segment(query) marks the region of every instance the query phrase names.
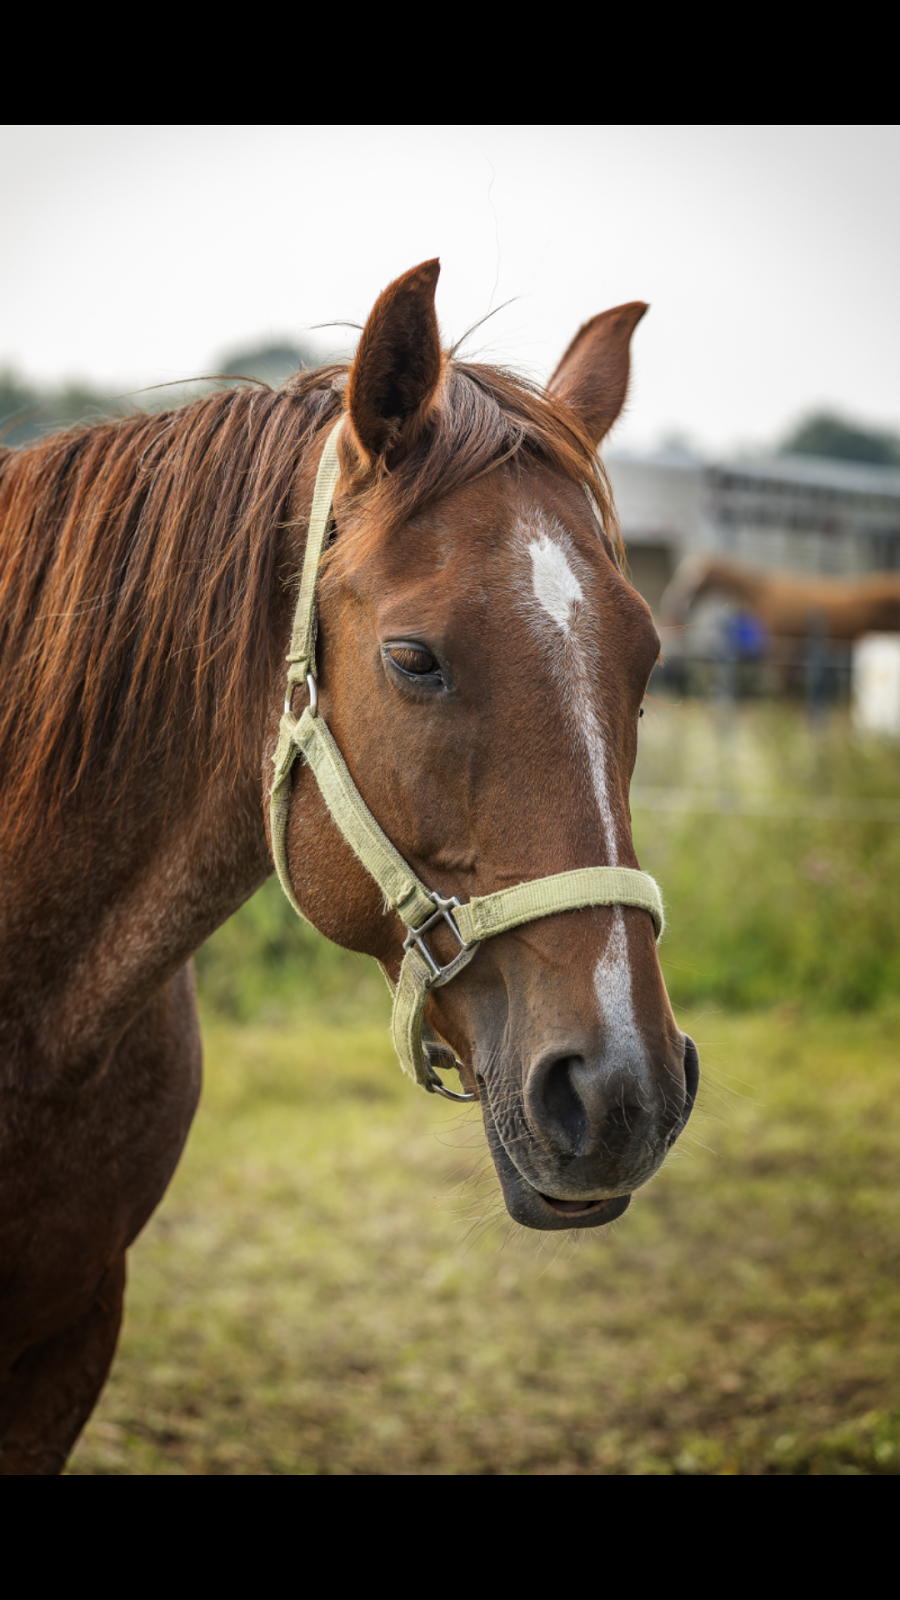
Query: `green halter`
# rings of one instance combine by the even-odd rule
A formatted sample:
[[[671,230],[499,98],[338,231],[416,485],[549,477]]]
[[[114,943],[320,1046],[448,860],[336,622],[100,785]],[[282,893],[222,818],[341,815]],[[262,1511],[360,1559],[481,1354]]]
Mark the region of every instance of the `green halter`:
[[[595,905],[628,905],[649,911],[659,939],[665,926],[661,896],[655,880],[638,870],[618,867],[591,867],[549,876],[462,903],[427,890],[390,842],[361,798],[325,721],[318,713],[315,671],[316,583],[339,471],[336,449],[343,418],[330,431],[319,465],[289,654],[286,698],[275,755],[270,802],[272,852],[282,888],[298,914],[304,915],[295,897],[288,868],[286,841],[293,763],[302,755],[313,771],[334,822],[384,894],[387,909],[396,912],[409,930],[391,1018],[393,1039],[403,1070],[423,1087],[455,1099],[472,1099],[446,1090],[428,1058],[450,1058],[423,1019],[429,991],[450,981],[474,958],[482,941],[526,922],[564,911]],[[442,968],[435,959],[424,937],[439,920],[447,923],[460,943],[459,955]],[[304,682],[309,686],[310,702],[298,720],[290,709],[293,689]]]

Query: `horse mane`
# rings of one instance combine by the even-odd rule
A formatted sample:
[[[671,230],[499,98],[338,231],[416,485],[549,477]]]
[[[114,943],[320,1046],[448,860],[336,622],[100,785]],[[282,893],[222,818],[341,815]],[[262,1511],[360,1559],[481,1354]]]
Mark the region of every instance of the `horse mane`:
[[[238,769],[258,758],[261,729],[258,708],[270,684],[283,643],[268,624],[278,584],[295,580],[296,572],[279,570],[280,529],[292,521],[298,468],[316,436],[340,414],[349,367],[335,364],[295,375],[276,391],[264,385],[225,389],[178,409],[70,428],[24,448],[0,450],[0,782],[6,843],[19,845],[40,835],[74,796],[101,817],[151,761],[161,763],[177,789],[199,773],[196,756],[213,748],[216,768]],[[377,507],[379,517],[354,523],[342,559],[356,565],[379,530],[513,457],[541,460],[584,485],[594,500],[612,554],[621,560],[621,543],[609,486],[590,439],[573,411],[551,396],[499,369],[447,361],[438,399],[425,431],[393,471],[383,468],[358,485],[353,504]]]

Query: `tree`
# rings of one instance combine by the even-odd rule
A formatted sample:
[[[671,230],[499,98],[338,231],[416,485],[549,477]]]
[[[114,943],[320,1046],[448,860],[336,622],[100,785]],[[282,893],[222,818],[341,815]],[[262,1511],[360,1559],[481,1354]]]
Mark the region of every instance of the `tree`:
[[[222,374],[260,379],[274,387],[280,386],[295,370],[321,366],[321,355],[306,346],[285,341],[229,352],[220,358],[219,370]]]
[[[81,383],[70,383],[64,387],[41,389],[10,368],[0,368],[0,445],[19,446],[55,430],[99,418],[179,406],[223,386],[219,381],[203,379],[165,385],[113,396]],[[217,370],[223,375],[260,379],[274,387],[281,385],[296,369],[320,366],[322,357],[309,346],[285,341],[236,351],[223,356]]]
[[[900,436],[888,431],[875,430],[852,422],[833,413],[823,411],[812,414],[798,424],[782,443],[777,451],[781,455],[806,455],[900,467]]]

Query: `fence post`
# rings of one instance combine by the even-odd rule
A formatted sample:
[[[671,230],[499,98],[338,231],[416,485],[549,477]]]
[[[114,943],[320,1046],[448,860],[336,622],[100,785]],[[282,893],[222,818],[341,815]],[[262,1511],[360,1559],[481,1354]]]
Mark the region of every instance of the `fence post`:
[[[808,717],[811,725],[818,725],[822,720],[828,700],[828,650],[827,619],[822,611],[814,611],[807,614],[806,651]]]

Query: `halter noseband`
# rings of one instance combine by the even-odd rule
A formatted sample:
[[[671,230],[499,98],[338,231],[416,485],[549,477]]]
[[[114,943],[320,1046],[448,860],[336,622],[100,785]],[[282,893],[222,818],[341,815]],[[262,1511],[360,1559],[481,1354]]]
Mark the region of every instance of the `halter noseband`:
[[[318,706],[315,670],[316,583],[339,471],[337,449],[343,416],[329,433],[319,465],[289,654],[286,699],[276,747],[270,801],[271,840],[275,867],[284,892],[298,914],[304,916],[293,891],[288,867],[286,841],[293,764],[301,755],[311,767],[335,824],[384,894],[387,910],[396,911],[408,930],[392,1014],[392,1037],[404,1071],[427,1090],[455,1100],[473,1100],[474,1094],[457,1095],[444,1087],[431,1062],[450,1058],[451,1051],[440,1043],[423,1018],[429,991],[450,981],[474,958],[482,941],[526,922],[565,911],[595,905],[628,905],[649,911],[659,939],[664,927],[662,899],[655,879],[638,870],[619,867],[591,867],[552,875],[462,903],[427,889],[389,841],[360,796]],[[438,921],[446,922],[461,946],[455,958],[442,968],[430,949],[425,936]],[[311,699],[298,720],[290,709],[294,688],[306,681]]]

